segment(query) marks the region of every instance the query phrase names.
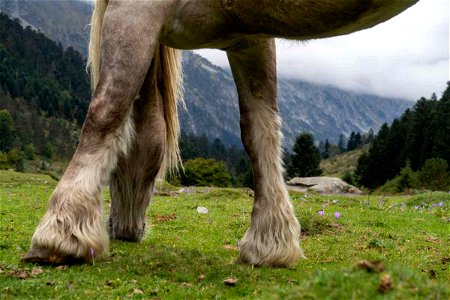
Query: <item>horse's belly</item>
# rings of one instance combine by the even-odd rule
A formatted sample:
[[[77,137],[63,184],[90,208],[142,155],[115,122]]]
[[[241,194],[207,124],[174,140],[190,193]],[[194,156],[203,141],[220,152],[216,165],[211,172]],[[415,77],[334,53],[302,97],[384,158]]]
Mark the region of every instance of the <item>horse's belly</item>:
[[[219,1],[215,0],[203,1],[205,0],[180,0],[173,8],[173,13],[170,19],[165,24],[160,38],[160,42],[168,46],[179,49],[217,48],[222,49],[232,46],[236,40],[236,36],[232,34],[230,29],[219,7]]]

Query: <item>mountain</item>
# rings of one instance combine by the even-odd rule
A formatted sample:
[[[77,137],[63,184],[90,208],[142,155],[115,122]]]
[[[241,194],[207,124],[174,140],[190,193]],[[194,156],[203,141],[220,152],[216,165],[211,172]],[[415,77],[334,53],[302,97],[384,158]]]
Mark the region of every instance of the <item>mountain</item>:
[[[187,110],[180,110],[180,124],[182,131],[191,132],[197,135],[205,134],[211,140],[218,138],[222,140],[226,145],[240,145],[239,112],[236,88],[232,76],[223,69],[213,65],[206,59],[190,51],[183,51],[183,58],[184,81],[185,91],[185,98]]]
[[[285,138],[285,146],[289,149],[300,132],[306,131],[313,132],[316,140],[329,140],[337,143],[338,137],[342,133],[348,136],[352,131],[359,132],[368,132],[371,128],[376,131],[380,128],[383,123],[389,123],[399,116],[409,107],[414,104],[410,101],[386,98],[370,95],[363,95],[338,89],[333,87],[317,85],[297,80],[280,78],[278,87],[280,112],[283,122],[282,130]],[[211,138],[219,138],[227,144],[237,143],[239,139],[239,115],[236,89],[232,77],[228,71],[214,65],[204,58],[192,52],[184,51],[183,56],[183,65],[185,73],[186,104],[188,112],[181,111],[180,116],[182,129],[197,134],[205,134]]]
[[[61,43],[64,48],[72,46],[79,51],[86,58],[89,29],[90,17],[92,10],[92,3],[87,1],[61,0],[0,0],[0,10],[14,19],[18,18],[24,27],[29,26],[38,31],[40,31],[50,38]]]
[[[29,28],[23,29],[17,21],[9,19],[4,13],[0,13],[0,87],[12,97],[24,99],[31,106],[39,109],[48,116],[61,117],[71,121],[76,120],[81,124],[85,117],[90,98],[90,86],[88,76],[83,68],[84,60],[80,53],[70,47],[64,50],[61,45],[48,38],[43,34]]]
[[[80,127],[85,117],[90,98],[90,89],[88,77],[83,67],[84,60],[80,53],[70,47],[64,50],[61,45],[51,40],[41,33],[32,30],[28,26],[25,30],[17,21],[9,19],[4,13],[0,13],[0,168],[9,168],[9,164],[16,164],[16,169],[23,170],[23,156],[33,160],[35,154],[51,159],[68,159],[73,153],[76,146]],[[45,162],[42,168],[46,168]]]
[[[390,123],[415,103],[406,100],[387,98],[371,95],[365,95],[342,90],[334,87],[317,85],[297,80],[291,80],[281,78],[278,89],[279,95],[280,111],[283,121],[283,132],[288,142],[295,139],[300,131],[306,131],[313,132],[316,140],[323,140],[328,139],[336,144],[341,133],[348,137],[352,131],[359,132],[367,132],[372,128],[376,133],[383,123]]]
[[[414,103],[404,100],[384,98],[371,95],[363,95],[327,86],[321,86],[293,79],[280,78],[279,83],[279,99],[280,111],[283,121],[284,144],[289,150],[295,138],[301,131],[309,131],[313,133],[317,141],[327,139],[336,143],[340,133],[347,135],[352,131],[366,132],[371,128],[377,131],[384,122],[390,123]],[[199,135],[204,134],[211,140],[219,138],[227,145],[240,144],[239,116],[236,89],[229,71],[214,65],[204,58],[192,52],[185,51],[183,55],[183,64],[185,76],[185,88],[187,112],[180,109],[180,118],[182,130]],[[0,0],[0,10],[19,18],[24,26],[30,25],[66,46],[71,45],[82,53],[86,53],[89,18],[92,4],[81,1],[40,1],[18,0]]]

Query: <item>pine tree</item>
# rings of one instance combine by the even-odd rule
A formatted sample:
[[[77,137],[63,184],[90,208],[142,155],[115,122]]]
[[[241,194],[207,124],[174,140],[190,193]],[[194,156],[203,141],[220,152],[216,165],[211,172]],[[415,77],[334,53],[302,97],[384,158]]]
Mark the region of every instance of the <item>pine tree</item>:
[[[398,176],[397,192],[402,192],[409,189],[416,187],[416,175],[412,169],[411,169],[409,161],[408,160],[405,167],[401,169],[399,177]]]
[[[315,148],[313,135],[310,133],[301,133],[297,138],[293,148],[293,153],[290,158],[290,162],[287,168],[287,173],[289,177],[300,177],[317,176],[321,174],[320,164],[321,156],[319,151],[316,146]]]
[[[347,151],[351,151],[355,149],[356,148],[355,143],[355,139],[356,133],[353,131],[352,131],[348,139],[347,146]]]
[[[390,130],[389,126],[385,123],[381,128],[374,142],[369,149],[368,152],[360,156],[357,167],[355,171],[355,174],[358,179],[359,184],[368,188],[374,188],[383,184],[387,180],[386,175],[390,170],[388,142]]]
[[[340,134],[339,137],[338,146],[341,152],[342,152],[346,151],[347,145],[347,139],[344,134]]]
[[[330,144],[327,138],[324,145],[324,149],[322,153],[322,158],[325,159],[329,158],[330,156]]]
[[[375,136],[374,132],[372,128],[371,127],[368,133],[364,142],[364,144],[369,144],[373,141]]]
[[[215,159],[221,161],[226,161],[227,151],[225,147],[225,146],[219,138],[216,138],[213,142],[211,149],[211,156]]]
[[[414,106],[410,116],[408,127],[408,140],[405,151],[408,153],[408,158],[411,163],[412,170],[418,170],[431,155],[432,142],[434,134],[431,125],[438,101],[432,100],[428,100],[422,97]]]
[[[360,132],[356,133],[354,141],[354,146],[353,144],[354,149],[358,148],[362,143],[362,137],[360,133],[358,133]]]
[[[432,126],[435,130],[433,141],[432,152],[429,157],[438,157],[450,162],[450,82],[447,82],[448,86],[441,99],[437,106]]]
[[[1,110],[0,113],[0,151],[5,152],[9,151],[12,147],[13,142],[15,138],[15,131],[14,122],[8,110]]]
[[[448,163],[446,160],[438,158],[434,158],[427,160],[421,169],[419,173],[419,178],[423,187],[434,191],[439,190],[443,191],[447,191],[450,187],[450,175],[448,172]]]

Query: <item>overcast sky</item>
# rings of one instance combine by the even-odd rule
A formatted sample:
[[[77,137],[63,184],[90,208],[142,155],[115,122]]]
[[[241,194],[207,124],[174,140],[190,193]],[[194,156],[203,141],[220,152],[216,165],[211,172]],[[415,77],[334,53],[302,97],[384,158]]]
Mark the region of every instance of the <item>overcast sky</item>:
[[[332,85],[345,89],[365,93],[416,100],[422,96],[429,97],[434,91],[439,97],[445,88],[449,77],[449,0],[423,0],[402,14],[388,21],[373,28],[345,36],[319,40],[310,41],[303,43],[281,40],[277,40],[278,72],[280,76],[296,78],[325,85]],[[220,66],[229,66],[224,52],[216,50],[198,50],[197,52]]]

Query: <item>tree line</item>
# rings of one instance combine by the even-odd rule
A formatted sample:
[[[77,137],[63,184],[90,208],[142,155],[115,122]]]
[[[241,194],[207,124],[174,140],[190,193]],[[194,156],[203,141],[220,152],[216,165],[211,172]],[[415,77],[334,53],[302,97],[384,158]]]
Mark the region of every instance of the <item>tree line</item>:
[[[77,146],[80,129],[79,125],[61,118],[51,117],[44,117],[37,112],[26,108],[26,106],[16,106],[18,101],[3,95],[0,89],[0,105],[4,108],[0,110],[0,169],[4,169],[15,168],[19,171],[23,171],[24,160],[34,160],[38,158],[42,160],[41,169],[46,169],[46,165],[53,160],[59,160],[64,161],[69,159],[73,154]],[[4,107],[12,107],[11,112]]]
[[[450,176],[447,169],[450,158],[450,81],[445,91],[439,101],[434,93],[430,99],[422,98],[416,102],[413,108],[406,110],[400,118],[393,121],[392,125],[384,124],[371,144],[369,150],[359,158],[357,168],[354,175],[357,182],[361,185],[371,189],[379,187],[400,174],[401,170],[405,169],[404,173],[427,171],[428,168],[433,168],[449,181],[446,188],[450,187]],[[426,188],[426,177],[422,176],[424,179],[421,185]]]
[[[23,29],[18,20],[11,20],[4,14],[0,12],[0,168],[15,168],[22,171],[24,160],[32,160],[39,157],[46,161],[57,160],[68,160],[72,155],[76,147],[80,127],[85,117],[90,99],[90,88],[88,76],[84,69],[85,61],[79,53],[71,48],[63,49],[61,45],[49,39],[39,32],[33,30],[29,27]],[[42,167],[46,167],[44,161]]]

